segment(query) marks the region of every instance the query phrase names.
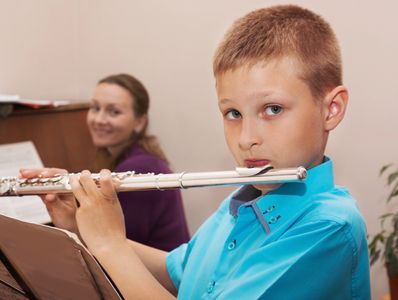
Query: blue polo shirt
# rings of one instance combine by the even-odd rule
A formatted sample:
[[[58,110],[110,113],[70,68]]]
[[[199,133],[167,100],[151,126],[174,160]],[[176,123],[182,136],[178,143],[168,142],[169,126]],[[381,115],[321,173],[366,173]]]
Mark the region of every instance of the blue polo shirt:
[[[168,254],[166,262],[169,275],[178,291],[178,299],[306,299],[370,299],[369,266],[365,224],[354,200],[346,189],[334,185],[332,164],[331,160],[327,159],[324,163],[308,171],[308,179],[303,183],[288,183],[263,196],[251,186],[242,187],[226,199],[215,213],[201,226],[188,244],[184,244]]]

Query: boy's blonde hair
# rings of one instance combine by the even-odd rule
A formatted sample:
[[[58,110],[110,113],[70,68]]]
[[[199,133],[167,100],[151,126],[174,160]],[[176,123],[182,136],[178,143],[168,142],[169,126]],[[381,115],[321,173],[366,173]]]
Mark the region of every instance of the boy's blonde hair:
[[[213,64],[213,71],[215,76],[221,75],[225,72],[243,66],[252,66],[257,63],[285,57],[294,57],[301,67],[298,73],[300,78],[307,83],[315,99],[323,97],[325,93],[337,86],[342,84],[342,68],[340,51],[336,37],[329,24],[320,16],[306,9],[293,5],[280,5],[256,10],[237,20],[225,36],[215,53]]]

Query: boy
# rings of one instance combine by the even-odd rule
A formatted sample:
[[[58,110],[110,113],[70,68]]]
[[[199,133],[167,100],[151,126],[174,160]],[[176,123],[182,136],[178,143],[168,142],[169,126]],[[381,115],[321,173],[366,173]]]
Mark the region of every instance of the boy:
[[[292,167],[302,165],[309,169],[306,183],[275,186],[244,186],[225,200],[217,211],[202,225],[189,243],[167,253],[126,240],[121,210],[108,171],[101,171],[101,187],[97,189],[88,171],[84,171],[79,180],[71,178],[72,191],[81,206],[68,209],[76,210],[76,220],[80,235],[116,284],[126,299],[166,299],[176,297],[185,299],[370,299],[368,254],[364,222],[348,190],[334,186],[331,160],[324,155],[328,135],[343,119],[348,99],[347,89],[342,84],[340,52],[333,31],[321,17],[303,8],[288,5],[256,10],[236,22],[217,50],[214,61],[214,71],[220,111],[223,115],[226,141],[238,165],[248,167],[257,167],[269,164],[277,168]],[[62,219],[59,198],[49,198],[45,201],[54,218]]]

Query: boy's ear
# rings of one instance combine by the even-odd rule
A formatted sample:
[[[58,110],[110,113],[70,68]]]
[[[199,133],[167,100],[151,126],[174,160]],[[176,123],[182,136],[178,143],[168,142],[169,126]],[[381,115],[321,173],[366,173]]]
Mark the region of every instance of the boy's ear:
[[[325,126],[325,130],[329,131],[334,129],[342,120],[344,117],[348,102],[348,91],[346,87],[342,86],[337,86],[325,96],[324,101],[324,114],[325,118],[324,122]]]

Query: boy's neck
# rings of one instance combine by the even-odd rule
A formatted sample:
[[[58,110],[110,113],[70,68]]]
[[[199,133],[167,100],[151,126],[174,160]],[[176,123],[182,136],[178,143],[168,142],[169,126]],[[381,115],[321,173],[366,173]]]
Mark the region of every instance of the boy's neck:
[[[264,184],[260,185],[253,185],[253,187],[261,192],[261,195],[265,195],[274,190],[280,187],[282,185],[280,184]]]

